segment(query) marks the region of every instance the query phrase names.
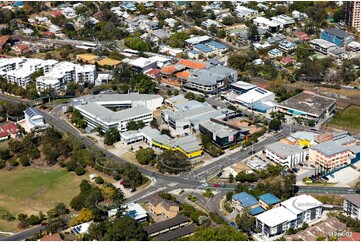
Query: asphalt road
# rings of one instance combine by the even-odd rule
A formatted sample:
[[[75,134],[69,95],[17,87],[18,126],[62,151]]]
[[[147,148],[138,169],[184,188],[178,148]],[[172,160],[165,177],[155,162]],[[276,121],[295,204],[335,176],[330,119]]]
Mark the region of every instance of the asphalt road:
[[[315,186],[312,185],[308,186],[297,186],[299,194],[300,193],[305,193],[310,194],[308,193],[327,194],[354,194],[355,192],[356,191],[352,188],[348,187],[342,187],[324,186]]]
[[[27,230],[23,231],[11,236],[3,238],[0,238],[0,241],[22,241],[30,237],[35,233],[37,233],[41,231],[41,230],[45,230],[45,227],[43,226],[37,226],[32,228],[31,228]]]

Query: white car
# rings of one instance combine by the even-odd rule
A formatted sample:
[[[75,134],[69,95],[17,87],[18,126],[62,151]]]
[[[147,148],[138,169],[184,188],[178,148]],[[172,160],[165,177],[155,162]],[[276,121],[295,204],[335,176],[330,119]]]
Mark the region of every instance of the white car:
[[[209,185],[207,183],[203,183],[202,186],[207,187]]]

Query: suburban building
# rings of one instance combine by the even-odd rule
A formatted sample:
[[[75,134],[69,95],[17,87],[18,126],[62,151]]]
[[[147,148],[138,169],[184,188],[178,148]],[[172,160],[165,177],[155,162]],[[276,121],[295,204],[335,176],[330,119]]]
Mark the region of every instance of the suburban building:
[[[19,55],[24,55],[31,52],[32,50],[29,45],[25,44],[21,43],[23,44],[18,44],[13,46],[12,48],[18,56]]]
[[[142,222],[147,221],[148,217],[147,211],[140,205],[136,203],[130,203],[125,206],[124,205],[124,210],[123,214],[130,217],[134,219],[138,222]],[[108,217],[114,217],[118,211],[118,209],[112,209],[108,211]]]
[[[247,92],[251,90],[252,89],[256,88],[257,86],[247,82],[241,81],[237,81],[239,82],[232,83],[230,86],[231,90],[237,93],[238,94],[242,94]]]
[[[301,41],[308,41],[310,40],[309,36],[304,32],[300,31],[299,32],[295,32],[294,35]]]
[[[128,64],[131,66],[133,70],[143,73],[150,69],[156,69],[157,67],[157,60],[151,58],[147,58],[141,57],[139,58],[138,58],[129,62]]]
[[[317,165],[319,165],[327,169],[336,169],[344,166],[349,164],[350,162],[348,152],[348,148],[343,146],[338,143],[334,141],[328,141],[317,145],[313,146],[310,147],[309,152],[309,160]]]
[[[253,9],[251,9],[240,5],[236,7],[235,12],[237,15],[237,17],[242,18],[249,18],[258,14],[258,11]]]
[[[328,41],[321,39],[314,39],[310,41],[309,42],[311,47],[317,51],[323,54],[329,54],[330,52],[331,51],[337,48],[337,45]]]
[[[246,208],[252,209],[256,207],[258,207],[259,204],[256,198],[253,196],[245,192],[241,192],[243,193],[234,194],[232,197],[232,207],[238,210],[239,211],[241,211]]]
[[[57,233],[53,234],[47,235],[39,239],[39,241],[63,241],[63,240],[60,235],[59,233]]]
[[[273,59],[274,58],[283,56],[281,55],[284,53],[280,50],[276,48],[274,49],[273,49],[269,51],[268,52],[268,56]]]
[[[277,236],[284,234],[289,228],[300,228],[304,223],[308,223],[316,220],[321,218],[323,210],[323,204],[316,199],[309,195],[302,195],[293,197],[283,202],[282,201],[280,206],[269,210],[261,214],[256,216],[256,226],[260,231],[260,238],[268,240]]]
[[[235,128],[237,127],[232,127],[220,124],[219,122],[214,122],[210,120],[205,121],[199,124],[199,130],[201,133],[209,135],[214,143],[224,149],[229,147],[233,144],[236,144],[243,140],[244,140],[244,134],[242,134],[242,130],[238,129]]]
[[[360,194],[347,194],[349,195],[345,195],[344,199],[343,208],[343,212],[349,216],[350,216],[353,218],[360,219]]]
[[[121,132],[125,132],[128,121],[142,121],[147,125],[153,118],[153,111],[160,107],[163,103],[163,99],[160,95],[143,94],[132,93],[128,94],[111,94],[89,95],[72,99],[72,106],[79,111],[84,117],[87,123],[87,130],[90,132],[99,126],[105,131],[111,128],[116,128]],[[113,111],[108,108],[119,109],[121,111]]]
[[[156,215],[162,215],[166,217],[167,218],[172,218],[176,217],[179,211],[179,205],[176,203],[170,200],[166,200],[162,198],[157,194],[156,194],[150,198],[148,204],[149,204],[149,208],[152,213]]]
[[[218,28],[221,28],[222,26],[219,22],[211,19],[208,19],[202,22],[202,26],[206,27],[207,28],[212,27],[210,26],[214,25]]]
[[[277,105],[277,110],[288,115],[292,115],[295,117],[300,117],[306,119],[313,120],[318,122],[327,118],[334,113],[335,109],[336,100],[331,98],[318,95],[312,92],[305,91],[298,94],[278,104]]]
[[[174,230],[175,231],[186,226],[190,224],[191,222],[189,218],[183,215],[178,215],[170,219],[148,226],[144,228],[145,232],[147,233],[149,237],[154,237],[165,233],[169,233],[169,232]]]
[[[318,134],[312,132],[306,131],[298,131],[291,134],[286,138],[281,140],[283,142],[288,144],[292,146],[296,146],[297,145],[301,147],[309,147],[312,145],[317,144],[316,139],[318,136]]]
[[[0,141],[7,140],[12,137],[17,137],[17,134],[18,136],[20,130],[19,129],[16,124],[10,121],[11,122],[5,122],[4,124],[0,124]]]
[[[39,111],[34,108],[30,107],[24,111],[25,118],[25,122],[27,126],[30,130],[35,129],[42,129],[46,127],[44,120],[44,118]]]
[[[348,1],[344,3],[345,5],[345,22],[347,26],[349,26],[353,27],[358,31],[360,31],[360,1],[352,0],[354,1]]]
[[[270,18],[274,21],[279,24],[281,29],[282,29],[286,28],[295,23],[295,20],[292,18],[284,14],[280,14],[282,15],[275,16]]]
[[[165,39],[168,39],[171,35],[167,32],[161,29],[157,30],[155,30],[150,33],[150,38],[152,42],[158,43]]]
[[[277,197],[274,195],[270,193],[266,193],[258,197],[260,206],[264,209],[267,210],[271,207],[274,208],[280,206],[281,200]]]
[[[280,24],[277,22],[260,16],[253,19],[253,23],[259,28],[265,29],[271,32],[272,33],[277,33],[280,28]]]
[[[90,226],[93,222],[91,221],[89,222],[83,223],[79,225],[72,227],[71,226],[71,231],[76,235],[84,234],[88,233],[88,230]]]
[[[82,63],[87,63],[95,65],[96,63],[101,67],[109,66],[112,68],[114,68],[120,65],[121,63],[121,61],[105,57],[106,56],[99,56],[91,54],[77,54],[76,57],[77,61],[84,62]]]
[[[308,17],[309,16],[305,13],[300,12],[296,10],[294,10],[293,12],[292,10],[292,14],[291,12],[293,18],[295,19],[302,20],[300,21],[307,19]]]
[[[348,34],[343,30],[336,28],[333,28],[325,30],[321,33],[321,38],[324,40],[328,41],[335,44],[339,47],[344,47],[345,45],[345,44],[349,43],[354,40],[354,38],[353,36]]]
[[[192,37],[188,39],[185,40],[186,45],[189,47],[191,47],[198,44],[201,44],[210,40],[211,40],[211,37],[209,36],[195,36],[197,37]]]
[[[178,238],[179,238],[193,234],[197,229],[197,227],[195,223],[193,223],[184,227],[181,227],[177,229],[169,231],[170,232],[163,233],[157,236],[154,236],[153,239],[157,241],[172,241]]]
[[[189,100],[185,98],[183,94],[180,94],[169,98],[165,100],[165,103],[168,107],[173,108],[175,107],[175,105],[183,103],[190,101]]]
[[[182,108],[179,104],[177,109],[173,111],[168,109],[162,110],[161,113],[162,123],[167,124],[171,134],[176,136],[179,135],[191,134],[191,133],[199,131],[199,124],[212,118],[217,119],[227,119],[236,116],[236,112],[228,109],[214,109],[211,105],[207,103],[191,102],[182,103]]]
[[[294,43],[286,40],[281,42],[280,42],[278,46],[280,49],[286,51],[284,52],[288,52],[295,49],[298,46]]]
[[[286,166],[290,168],[296,166],[297,164],[301,163],[306,160],[307,152],[307,151],[297,146],[292,146],[288,144],[281,142],[274,142],[276,143],[269,144],[265,146],[266,157],[273,161],[274,162],[283,166]]]

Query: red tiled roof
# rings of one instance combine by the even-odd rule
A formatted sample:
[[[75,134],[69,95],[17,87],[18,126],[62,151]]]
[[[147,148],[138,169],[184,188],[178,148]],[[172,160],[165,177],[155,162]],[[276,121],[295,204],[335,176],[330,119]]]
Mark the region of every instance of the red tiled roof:
[[[5,137],[11,134],[15,134],[20,131],[19,130],[17,126],[12,122],[8,122],[8,123],[0,127],[0,137]]]
[[[360,241],[360,233],[356,232],[350,232],[352,233],[351,236],[345,236],[341,238],[337,239],[340,241]]]
[[[282,57],[281,62],[287,64],[297,62],[294,60],[290,58],[286,57],[284,58],[283,59]]]
[[[161,71],[158,69],[151,69],[147,71],[146,74],[152,75],[156,75],[160,74]]]
[[[42,32],[42,35],[49,36],[55,36],[55,33],[46,31],[47,32]]]
[[[189,77],[190,73],[191,72],[184,71],[182,72],[180,72],[176,74],[177,77],[181,79],[187,79]]]
[[[164,66],[161,71],[162,73],[167,74],[172,74],[177,71],[177,68],[175,66],[171,65],[172,66]]]
[[[179,60],[178,64],[183,65],[189,68],[194,69],[203,69],[207,66],[206,65],[202,63],[189,60],[185,59],[180,59],[182,60]]]
[[[296,32],[293,34],[302,40],[309,40],[310,39],[308,35],[304,32],[300,31],[301,32]]]
[[[40,241],[63,241],[59,233],[54,233],[56,234],[48,235],[47,235],[41,238]]]
[[[56,17],[64,15],[59,11],[57,10],[53,11],[52,12],[52,16]]]
[[[1,36],[0,39],[0,48],[2,48],[6,43],[8,41],[10,37],[8,36]]]
[[[14,46],[14,48],[18,48],[21,52],[22,51],[29,49],[29,46],[25,44],[18,44]]]

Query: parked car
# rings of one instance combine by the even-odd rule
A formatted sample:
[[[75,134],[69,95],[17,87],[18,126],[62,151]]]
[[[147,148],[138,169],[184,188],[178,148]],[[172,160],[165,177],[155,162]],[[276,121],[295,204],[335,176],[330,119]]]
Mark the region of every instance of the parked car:
[[[299,169],[295,167],[291,169],[293,170],[291,171],[294,171],[296,174],[299,170]]]
[[[131,191],[131,193],[135,192],[136,190],[136,188],[133,188]]]
[[[219,183],[220,187],[226,187],[226,184],[223,182],[221,182]]]
[[[209,185],[207,183],[203,183],[202,186],[207,187]]]
[[[213,187],[215,187],[219,188],[221,186],[218,184],[213,184]]]

